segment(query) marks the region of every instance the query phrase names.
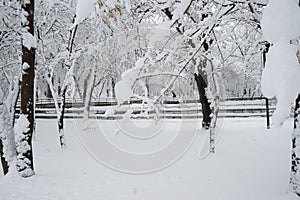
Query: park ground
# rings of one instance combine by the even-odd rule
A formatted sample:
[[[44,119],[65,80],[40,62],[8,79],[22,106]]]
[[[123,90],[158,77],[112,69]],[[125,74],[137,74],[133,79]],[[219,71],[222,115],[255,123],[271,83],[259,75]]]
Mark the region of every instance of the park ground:
[[[65,132],[67,143],[67,148],[62,150],[59,146],[56,125],[56,120],[49,120],[41,119],[37,120],[36,132],[34,143],[35,176],[25,179],[21,178],[14,171],[6,176],[0,175],[0,200],[7,200],[94,200],[98,199],[105,200],[216,200],[283,200],[288,199],[288,189],[290,158],[290,140],[292,129],[292,119],[288,119],[280,129],[266,129],[265,118],[241,118],[227,119],[219,122],[217,142],[215,154],[211,154],[204,158],[208,150],[208,144],[207,131],[196,127],[196,137],[191,146],[180,159],[170,166],[152,173],[138,174],[133,174],[116,171],[104,165],[92,156],[88,149],[83,143],[78,132],[78,120],[66,120]],[[115,121],[101,120],[101,125],[112,140],[116,140],[117,144],[126,146],[128,138],[117,131]],[[175,132],[170,129],[179,123],[196,123],[196,120],[170,120],[165,121],[164,131],[166,136],[170,136]],[[86,122],[89,131],[99,131],[95,124]],[[145,123],[138,120],[134,123]],[[162,136],[162,140],[167,139]]]

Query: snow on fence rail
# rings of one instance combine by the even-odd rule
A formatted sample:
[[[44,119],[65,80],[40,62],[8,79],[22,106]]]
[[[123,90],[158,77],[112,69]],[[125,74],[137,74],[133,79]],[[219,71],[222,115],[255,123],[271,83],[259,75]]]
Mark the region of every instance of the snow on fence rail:
[[[185,118],[202,118],[201,105],[198,99],[184,98],[165,98],[162,104],[158,106],[158,112],[155,112],[153,109],[149,111],[148,116],[142,113],[147,109],[147,106],[142,104],[142,101],[137,99],[132,99],[128,102],[120,106],[117,106],[117,101],[113,98],[102,98],[100,99],[95,99],[91,102],[90,113],[90,118],[107,119],[121,119],[122,117],[128,109],[133,109],[132,118],[144,118],[148,117],[151,118],[155,117],[172,119]],[[254,98],[229,98],[222,102],[220,105],[219,117],[228,117],[232,118],[239,117],[266,117],[269,125],[269,116],[271,116],[275,108],[275,101],[260,97],[256,97]],[[36,118],[57,118],[53,100],[51,99],[37,99],[36,103],[35,114]],[[66,105],[65,118],[83,118],[83,101],[80,99],[66,99]],[[104,114],[108,109],[114,109],[113,114]],[[20,112],[17,108],[17,114]],[[57,102],[60,102],[59,98]]]

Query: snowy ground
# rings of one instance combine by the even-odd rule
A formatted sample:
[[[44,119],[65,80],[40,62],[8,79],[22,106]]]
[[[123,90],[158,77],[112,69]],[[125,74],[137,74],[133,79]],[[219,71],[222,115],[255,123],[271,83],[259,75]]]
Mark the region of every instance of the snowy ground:
[[[63,150],[58,146],[58,141],[55,120],[37,120],[37,134],[34,144],[36,175],[27,179],[23,179],[14,174],[4,177],[0,174],[0,200],[41,200],[45,199],[54,200],[92,200],[96,199],[111,200],[196,200],[202,199],[207,200],[287,200],[287,190],[289,174],[290,134],[292,130],[292,120],[288,120],[281,130],[266,130],[265,119],[261,118],[248,119],[224,119],[222,133],[216,148],[216,153],[202,160],[198,159],[199,149],[204,155],[207,148],[205,141],[206,132],[198,129],[196,138],[191,147],[179,160],[169,167],[152,173],[136,175],[118,172],[105,166],[91,156],[83,146],[77,132],[76,127],[73,120],[67,120],[66,125],[67,149]],[[116,123],[112,121],[103,121],[102,128],[112,135],[111,139],[117,140],[118,145],[126,145],[129,139],[120,132],[117,136],[112,126]],[[177,120],[168,120],[165,125],[166,137],[172,136],[172,128],[179,124]],[[95,127],[90,126],[88,131],[96,131]],[[195,123],[190,120],[183,123]],[[162,140],[166,139],[161,135]],[[186,132],[189,130],[180,130]]]

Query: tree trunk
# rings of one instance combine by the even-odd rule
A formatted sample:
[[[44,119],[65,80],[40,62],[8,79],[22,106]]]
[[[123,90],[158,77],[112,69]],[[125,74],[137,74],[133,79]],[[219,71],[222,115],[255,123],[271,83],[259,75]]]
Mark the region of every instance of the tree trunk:
[[[19,130],[16,134],[17,163],[17,169],[19,173],[22,177],[31,177],[34,173],[33,159],[32,144],[32,139],[34,124],[34,78],[35,70],[34,72],[35,58],[35,48],[33,47],[27,48],[24,44],[24,38],[22,44],[22,69],[21,96],[21,115],[16,126],[20,126],[24,125],[24,122],[28,123],[27,127]],[[34,0],[30,0],[22,3],[22,7],[28,14],[27,18],[28,24],[23,24],[23,27],[27,29],[28,27],[28,32],[32,35],[34,35]],[[24,117],[22,120],[22,115]]]
[[[87,98],[88,88],[90,77],[91,76],[91,72],[89,72],[88,75],[84,81],[83,86],[83,103],[85,103]]]
[[[11,114],[15,112],[9,110],[7,105],[2,105],[2,110],[0,116],[1,129],[0,132],[0,153],[1,159],[4,175],[8,173],[10,165],[11,165],[16,155],[16,150],[14,133],[13,128],[13,117],[15,117]]]
[[[115,92],[115,82],[113,77],[111,80],[111,82],[112,86],[111,84],[112,92],[112,97],[115,98],[116,97]]]
[[[64,123],[65,105],[66,98],[67,86],[65,82],[64,83],[61,96],[62,97],[62,101],[60,107],[60,111],[58,114],[58,124],[59,140],[61,148],[65,148],[66,146],[66,144],[64,132]],[[69,51],[69,59],[71,62],[71,57],[74,41],[78,25],[77,25],[70,31],[70,35],[69,42],[67,50]],[[71,67],[73,71],[73,69],[75,62],[74,60]],[[65,79],[67,79],[68,71]],[[75,19],[75,15],[73,19],[74,21]]]
[[[66,144],[64,132],[64,119],[65,109],[65,105],[66,95],[67,87],[64,87],[63,91],[62,92],[62,101],[60,107],[61,107],[58,119],[58,124],[59,136],[59,140],[61,148],[65,148],[66,146]]]
[[[3,108],[0,112],[0,128],[1,126],[0,133],[0,154],[3,171],[4,175],[6,175],[9,171],[9,167],[12,163],[15,158],[16,154],[16,150],[14,133],[13,129],[15,122],[15,114],[16,106],[20,90],[19,89],[20,84],[19,77],[18,77],[17,81],[12,81],[13,86],[10,87],[8,96],[7,97],[4,103],[1,107]]]
[[[58,98],[56,97],[58,96],[54,89],[53,82],[50,80],[53,80],[50,74],[49,74],[45,77],[51,94],[52,98],[53,96],[53,101],[55,106],[57,117],[58,129],[59,135],[59,139],[60,145],[63,149],[66,145],[66,143],[64,138],[63,127],[63,121],[65,109],[65,97],[66,89],[62,90],[62,102],[59,106]]]
[[[209,129],[210,125],[211,117],[210,118],[211,113],[210,102],[209,104],[207,96],[206,94],[207,84],[203,76],[203,75],[198,72],[199,73],[195,73],[194,75],[197,85],[199,95],[199,99],[202,107],[202,116],[203,114],[202,127],[204,127],[205,129]]]
[[[262,57],[263,67],[265,67],[267,53],[268,53],[270,47],[270,43],[266,42],[265,47],[265,48],[262,53]]]
[[[86,85],[86,96],[84,101],[83,118],[83,119],[87,119],[89,118],[90,108],[90,107],[92,96],[93,90],[94,92],[94,88],[96,77],[96,73],[95,69],[92,69],[92,70],[88,77]]]
[[[0,141],[0,152],[2,167],[4,176],[5,175],[8,173],[9,167],[8,163],[5,158],[4,155],[4,148],[3,143],[1,138]]]
[[[97,96],[98,97],[100,98],[102,94],[106,81],[107,80],[104,80],[101,87],[100,91]]]
[[[300,198],[300,94],[298,94],[298,96],[295,102],[294,117],[294,130],[292,134],[292,142],[291,161],[290,184],[290,192],[292,192],[298,198]],[[300,63],[300,57],[297,51],[297,55],[299,63]],[[298,1],[298,5],[300,8],[300,0]]]
[[[296,100],[295,108],[294,121],[294,130],[292,134],[292,144],[291,161],[291,165],[290,184],[290,191],[300,197],[300,150],[299,151],[300,143],[300,104],[299,106],[300,100],[300,94]]]

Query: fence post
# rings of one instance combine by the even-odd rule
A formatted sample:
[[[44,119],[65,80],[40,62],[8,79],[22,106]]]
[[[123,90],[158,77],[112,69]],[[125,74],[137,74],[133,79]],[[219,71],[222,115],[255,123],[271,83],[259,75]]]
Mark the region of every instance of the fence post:
[[[266,110],[267,124],[267,129],[271,128],[270,127],[270,122],[269,107],[269,102],[267,97],[265,97],[266,105]]]

